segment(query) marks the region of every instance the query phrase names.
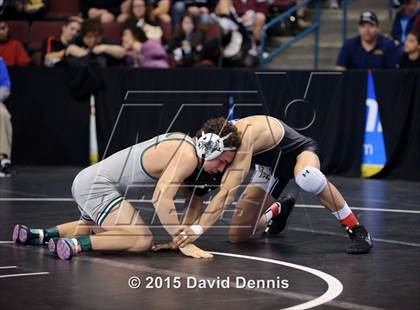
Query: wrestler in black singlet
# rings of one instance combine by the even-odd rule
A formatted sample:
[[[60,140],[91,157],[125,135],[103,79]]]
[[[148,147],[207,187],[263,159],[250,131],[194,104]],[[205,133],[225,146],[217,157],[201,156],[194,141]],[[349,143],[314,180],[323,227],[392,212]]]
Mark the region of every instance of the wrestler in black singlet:
[[[312,139],[302,135],[287,125],[283,122],[279,120],[284,129],[284,135],[279,144],[272,148],[253,155],[252,159],[251,170],[255,164],[271,168],[272,173],[278,180],[271,192],[274,198],[278,199],[285,186],[287,185],[290,179],[294,178],[294,168],[296,164],[297,156],[304,151],[310,151],[314,153],[320,158],[320,149],[318,143]],[[195,195],[202,196],[214,190],[219,188],[223,174],[209,174],[205,172],[198,167],[192,175],[185,180],[185,183],[195,187]]]
[[[271,167],[272,175],[279,179],[272,191],[272,196],[276,199],[279,197],[284,188],[288,183],[290,179],[294,178],[294,168],[296,164],[296,160],[298,155],[305,151],[310,151],[316,154],[321,159],[320,148],[317,142],[310,138],[302,135],[281,121],[279,121],[282,125],[284,129],[284,135],[280,143],[273,148],[253,155],[251,164]]]

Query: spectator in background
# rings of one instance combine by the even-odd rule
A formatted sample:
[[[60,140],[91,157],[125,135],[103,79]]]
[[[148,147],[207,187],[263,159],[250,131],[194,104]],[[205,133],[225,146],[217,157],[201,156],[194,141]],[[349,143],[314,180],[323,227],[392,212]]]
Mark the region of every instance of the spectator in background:
[[[188,15],[185,15],[177,27],[176,33],[169,45],[168,50],[173,54],[178,66],[188,67],[189,66],[194,66],[200,63],[213,66],[217,63],[218,49],[218,39],[206,42],[205,34],[204,31],[200,30],[194,22],[194,18]]]
[[[141,67],[146,68],[169,68],[168,60],[167,55],[165,49],[158,40],[147,40],[142,46],[140,53]]]
[[[404,46],[404,53],[400,61],[399,66],[400,68],[405,69],[409,69],[420,68],[420,33],[412,31],[408,33]]]
[[[46,10],[47,6],[47,0],[4,0],[0,2],[0,9],[3,16],[7,16],[9,20],[10,19],[19,19],[17,20],[23,19],[27,20],[42,19]]]
[[[204,33],[198,30],[191,16],[185,15],[177,26],[175,35],[171,41],[168,48],[169,52],[173,53],[175,61],[177,62],[177,66],[183,66],[187,67],[194,66],[199,60],[199,56],[201,51],[203,47],[204,39]]]
[[[8,73],[6,65],[3,59],[0,57],[0,177],[9,177],[11,174],[11,159],[12,137],[12,131],[11,116],[3,102],[9,97],[10,93],[11,84]]]
[[[217,0],[175,0],[172,6],[172,17],[174,28],[178,25],[184,15],[187,14],[193,17],[198,17],[198,23],[210,23],[210,13],[213,12],[216,5]]]
[[[119,16],[120,12],[121,0],[81,0],[81,10],[83,18],[99,18],[102,23],[112,22]]]
[[[159,25],[151,19],[151,14],[152,10],[150,5],[149,5],[147,0],[133,0],[130,7],[129,12],[129,16],[127,22],[131,23],[135,23],[137,27],[140,27],[146,35],[147,39],[159,40],[163,37],[163,32]]]
[[[143,30],[132,23],[127,22],[124,27],[122,38],[122,45],[126,52],[125,60],[127,65],[132,68],[138,68],[142,67],[151,68],[168,68],[167,53],[159,40],[148,40]]]
[[[296,13],[296,19],[297,25],[299,29],[303,29],[308,28],[311,24],[311,22],[306,20],[307,13],[308,9],[307,6],[303,6],[297,10]],[[302,2],[302,0],[297,1],[297,5],[298,4]]]
[[[101,24],[99,19],[87,19],[82,23],[81,35],[73,40],[67,48],[65,54],[67,56],[79,58],[88,58],[93,59],[102,67],[122,64],[121,63],[125,55],[125,51],[122,47],[115,43],[102,37],[103,32]]]
[[[27,66],[30,61],[28,55],[23,46],[19,41],[10,39],[9,34],[9,29],[8,25],[4,20],[0,20],[0,57],[2,57],[7,66]]]
[[[420,14],[418,15],[417,16],[413,25],[413,29],[412,30],[416,31],[414,32],[419,32],[420,34]]]
[[[141,48],[143,43],[147,41],[147,38],[145,34],[142,29],[134,25],[134,26],[130,23],[125,23],[122,36],[122,45],[126,52],[126,56],[125,60],[127,65],[133,68],[137,68],[141,67],[141,59],[140,54]]]
[[[292,21],[297,23],[296,24],[298,29],[303,29],[308,28],[311,24],[311,22],[306,20],[308,9],[307,5],[302,5],[291,17]],[[269,0],[270,8],[271,9],[275,9],[271,11],[276,11],[281,14],[282,13],[288,9],[303,2],[303,0]]]
[[[71,17],[67,20],[62,28],[62,32],[60,38],[54,36],[50,36],[43,41],[42,48],[42,61],[45,65],[50,67],[54,65],[63,59],[65,51],[70,42],[80,33],[82,21],[84,21],[80,17],[74,16],[76,17]]]
[[[266,21],[266,15],[268,11],[268,2],[265,0],[220,0],[216,8],[216,14],[220,16],[228,16],[232,14],[237,22],[239,22],[246,28],[253,33],[253,36],[258,43],[260,39],[260,32]]]
[[[393,8],[399,8],[401,4],[400,1],[401,0],[392,0],[392,4]]]
[[[413,25],[416,19],[420,14],[420,3],[416,0],[405,0],[401,2],[401,8],[397,13],[393,23],[392,32],[392,36],[396,44],[400,46],[400,50],[403,51],[405,41],[408,33],[413,29]]]
[[[126,22],[128,20],[130,12],[130,8],[132,3],[132,0],[125,0],[121,3],[120,12],[121,12],[119,16],[117,18],[117,22],[122,24]]]
[[[171,0],[151,0],[145,3],[148,13],[149,23],[154,23],[158,22],[171,23],[171,16],[169,15],[170,11],[171,4]],[[121,14],[116,21],[123,23],[127,20],[132,16],[133,6],[133,0],[125,0],[121,6]]]
[[[392,40],[387,39],[380,33],[379,22],[375,13],[369,11],[361,13],[358,30],[359,34],[357,37],[347,40],[341,49],[337,60],[336,67],[337,70],[355,69],[372,69],[376,68],[381,69],[396,68],[398,60],[397,48]]]

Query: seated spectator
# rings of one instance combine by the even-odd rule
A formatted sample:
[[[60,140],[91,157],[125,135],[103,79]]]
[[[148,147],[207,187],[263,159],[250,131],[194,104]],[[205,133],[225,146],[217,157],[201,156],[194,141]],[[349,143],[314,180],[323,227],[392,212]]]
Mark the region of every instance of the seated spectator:
[[[222,65],[224,67],[253,67],[257,65],[257,59],[253,51],[256,48],[252,37],[242,24],[235,22],[234,19],[224,16],[222,17],[214,16],[220,27],[221,32],[220,45],[220,50]]]
[[[169,68],[166,52],[164,48],[158,40],[148,40],[143,44],[140,52],[141,62],[141,67],[146,68]]]
[[[46,10],[47,6],[47,0],[4,0],[0,2],[0,9],[3,16],[7,16],[8,19],[23,19],[27,20],[42,19]]]
[[[413,25],[413,29],[412,30],[416,32],[420,32],[420,15],[417,15],[417,16]]]
[[[178,66],[194,66],[200,63],[208,65],[216,65],[218,54],[218,41],[217,39],[206,42],[204,31],[198,29],[191,16],[185,15],[182,19],[180,24],[178,25],[176,33],[169,45],[168,50],[173,54]]]
[[[413,29],[413,25],[416,19],[420,14],[420,5],[417,0],[405,0],[401,2],[401,8],[397,13],[393,23],[392,32],[392,36],[396,44],[401,46],[401,51],[403,50],[404,44],[408,33]]]
[[[400,61],[399,66],[400,68],[405,69],[409,69],[420,68],[420,33],[419,33],[412,31],[408,33],[404,46],[404,53]]]
[[[2,57],[7,66],[27,66],[30,61],[28,55],[20,41],[10,39],[9,34],[9,29],[8,25],[4,20],[0,20],[0,57]]]
[[[117,17],[120,13],[121,0],[81,0],[81,10],[83,18],[99,18],[102,23],[113,22]]]
[[[179,0],[174,2],[172,8],[172,18],[174,26],[178,25],[184,15],[189,15],[193,17],[199,16],[198,20],[197,18],[198,23],[210,23],[210,13],[214,11],[216,3],[216,0]]]
[[[236,21],[242,23],[242,25],[252,32],[254,38],[258,43],[260,39],[260,32],[266,21],[266,16],[268,9],[268,2],[265,0],[220,0],[216,8],[216,14],[220,16],[228,16],[232,14],[235,17]]]
[[[126,24],[124,27],[122,37],[122,46],[126,52],[126,57],[125,59],[128,66],[133,68],[137,68],[141,67],[141,61],[140,54],[141,48],[143,43],[147,41],[147,38],[142,29],[136,26],[128,25]]]
[[[62,32],[60,37],[50,36],[43,41],[42,48],[42,61],[45,65],[50,67],[55,65],[57,62],[61,61],[64,56],[65,51],[70,41],[72,41],[79,33],[81,28],[82,20],[81,18],[76,16],[77,17],[71,17],[67,20],[62,28]]]
[[[9,177],[11,174],[11,160],[12,138],[12,130],[11,117],[9,112],[4,104],[4,100],[8,98],[10,94],[11,83],[9,77],[6,65],[2,58],[0,58],[0,177]]]
[[[171,0],[149,0],[146,4],[150,21],[154,23],[158,22],[171,23],[171,17],[169,14],[170,12]],[[133,6],[133,0],[125,0],[121,5],[121,14],[116,21],[123,23],[128,19],[129,19],[132,14]]]
[[[129,17],[127,21],[129,23],[134,23],[141,28],[146,35],[147,39],[161,40],[163,33],[162,29],[158,25],[158,24],[153,21],[151,17],[151,8],[146,0],[132,0],[129,12]]]
[[[400,0],[392,0],[392,7],[395,8],[399,8],[401,5]]]
[[[310,22],[306,20],[307,13],[308,9],[307,6],[303,6],[297,10],[296,15],[296,20],[298,28],[303,29],[308,28],[311,24]],[[303,1],[302,0],[300,0],[296,2],[298,4]]]
[[[120,23],[124,23],[128,20],[129,16],[130,9],[132,2],[132,0],[125,0],[121,3],[120,10],[120,14],[117,18],[117,22]]]
[[[370,69],[377,68],[382,69],[395,68],[398,61],[397,47],[395,45],[393,41],[386,38],[380,33],[379,22],[375,13],[367,11],[362,13],[360,17],[358,30],[359,35],[346,41],[339,54],[336,65],[336,70],[357,69]]]
[[[305,20],[307,13],[307,6],[302,6],[289,17],[282,22],[275,25],[270,30],[270,34],[279,35],[294,36],[302,30],[310,26],[311,24],[309,21]],[[300,1],[294,0],[270,0],[269,3],[270,3],[268,13],[266,18],[270,20],[275,18],[294,6],[298,5]]]
[[[80,36],[79,36],[72,41],[67,48],[65,54],[67,56],[88,59],[94,59],[99,65],[104,67],[106,66],[119,65],[125,56],[125,52],[124,48],[102,37],[102,27],[99,19],[88,19],[83,22]]]
[[[129,67],[136,68],[144,67],[151,68],[167,68],[169,67],[167,59],[167,55],[164,48],[161,44],[159,40],[148,40],[142,29],[132,24],[128,23],[124,27],[122,39],[122,45],[126,52],[126,63]]]

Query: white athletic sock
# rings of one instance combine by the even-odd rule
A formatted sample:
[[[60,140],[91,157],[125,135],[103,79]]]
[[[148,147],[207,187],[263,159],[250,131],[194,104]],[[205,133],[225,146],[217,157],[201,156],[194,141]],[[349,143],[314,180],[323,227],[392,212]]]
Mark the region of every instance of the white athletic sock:
[[[352,212],[350,208],[346,202],[344,206],[344,207],[336,212],[332,212],[332,213],[339,221],[344,219],[348,217]]]
[[[342,225],[349,228],[351,230],[354,226],[359,224],[358,220],[356,216],[351,210],[349,206],[345,203],[344,207],[338,211],[336,212],[332,212],[333,215],[339,220]]]
[[[81,252],[81,248],[77,239],[75,238],[73,238],[71,239],[74,244],[75,244],[75,248],[77,252],[77,253]]]

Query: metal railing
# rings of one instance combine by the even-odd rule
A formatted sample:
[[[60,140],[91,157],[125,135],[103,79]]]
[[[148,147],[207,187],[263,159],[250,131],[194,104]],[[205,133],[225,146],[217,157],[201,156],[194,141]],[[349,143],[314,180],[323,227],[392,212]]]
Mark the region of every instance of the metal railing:
[[[258,55],[261,68],[265,68],[266,64],[273,60],[276,56],[296,43],[311,33],[314,33],[314,44],[313,48],[314,68],[315,70],[318,69],[319,55],[319,38],[320,16],[320,0],[305,0],[300,3],[292,7],[270,21],[262,28],[260,38],[261,38],[260,43],[261,42]],[[315,4],[315,19],[311,25],[307,28],[303,30],[294,37],[285,43],[282,44],[269,53],[265,51],[266,47],[267,33],[268,30],[292,15],[295,12],[304,6],[305,6],[312,2],[316,3]]]
[[[350,4],[351,0],[343,0],[342,5],[342,10],[343,14],[342,21],[342,45],[343,43],[343,46],[347,39],[347,29],[348,11],[348,7]]]

